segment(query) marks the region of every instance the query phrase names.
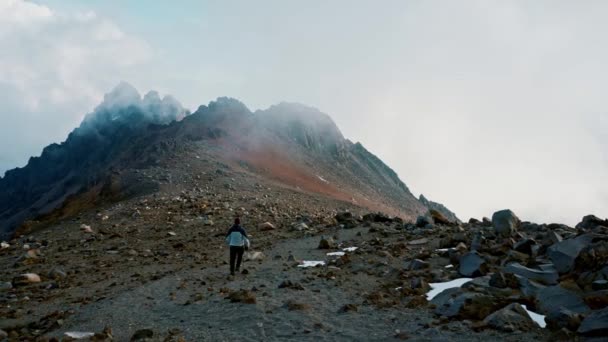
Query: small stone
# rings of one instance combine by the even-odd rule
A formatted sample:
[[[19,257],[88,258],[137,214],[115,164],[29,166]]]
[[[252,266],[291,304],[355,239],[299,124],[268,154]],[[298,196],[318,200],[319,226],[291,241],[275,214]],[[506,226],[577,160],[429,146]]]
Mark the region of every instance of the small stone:
[[[10,244],[6,242],[2,241],[1,243],[0,241],[0,249],[5,249],[10,248]]]
[[[430,268],[430,264],[429,263],[419,259],[415,259],[411,261],[408,268],[410,270],[418,270]]]
[[[322,238],[318,246],[318,249],[332,249],[336,247],[336,243],[334,241],[331,237],[327,238]]]
[[[13,278],[12,285],[16,287],[17,286],[21,286],[33,283],[37,283],[41,282],[41,280],[40,276],[34,273],[26,273]]]
[[[274,230],[275,228],[275,227],[272,223],[268,222],[265,222],[258,225],[258,229],[262,231],[267,231]]]
[[[174,233],[176,232],[170,231],[166,234],[169,236],[175,236],[178,234]]]
[[[132,336],[130,340],[131,341],[138,341],[147,339],[155,337],[154,336],[154,332],[150,329],[139,329],[141,330],[137,330]]]
[[[91,227],[90,225],[83,224],[82,223],[80,227],[81,231],[82,231],[86,233],[94,233],[94,232]]]
[[[67,276],[66,272],[59,268],[54,268],[49,272],[48,276],[50,279],[54,279],[56,280],[66,278]]]

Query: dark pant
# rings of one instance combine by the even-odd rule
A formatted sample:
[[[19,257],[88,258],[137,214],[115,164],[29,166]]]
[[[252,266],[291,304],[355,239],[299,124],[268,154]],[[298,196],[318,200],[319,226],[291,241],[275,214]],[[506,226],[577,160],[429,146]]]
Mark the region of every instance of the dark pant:
[[[236,270],[239,270],[244,252],[244,247],[242,246],[230,246],[230,270],[231,274],[234,274],[235,270],[235,260],[236,262]]]

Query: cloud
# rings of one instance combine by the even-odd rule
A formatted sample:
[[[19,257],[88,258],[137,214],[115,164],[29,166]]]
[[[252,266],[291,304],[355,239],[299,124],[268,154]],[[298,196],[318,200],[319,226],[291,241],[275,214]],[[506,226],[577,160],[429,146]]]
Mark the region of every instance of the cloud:
[[[0,175],[7,169],[25,165],[29,156],[38,155],[44,146],[52,142],[62,141],[70,130],[78,125],[84,114],[90,111],[103,98],[103,94],[133,67],[146,62],[152,54],[150,47],[144,40],[126,33],[109,19],[99,17],[95,12],[57,12],[46,6],[19,0],[0,1],[0,102],[3,106],[2,121],[4,127],[11,127],[0,135]]]

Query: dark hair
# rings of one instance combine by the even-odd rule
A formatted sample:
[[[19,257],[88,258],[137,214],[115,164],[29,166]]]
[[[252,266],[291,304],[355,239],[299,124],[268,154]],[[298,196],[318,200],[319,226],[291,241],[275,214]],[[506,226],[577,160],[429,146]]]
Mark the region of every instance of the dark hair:
[[[240,224],[240,220],[237,216],[237,218],[235,218],[234,223],[235,225],[239,225]]]

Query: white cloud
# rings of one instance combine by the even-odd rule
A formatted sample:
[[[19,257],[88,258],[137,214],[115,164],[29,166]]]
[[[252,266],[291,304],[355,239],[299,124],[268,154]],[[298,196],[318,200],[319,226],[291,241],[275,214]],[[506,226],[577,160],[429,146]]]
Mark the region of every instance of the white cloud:
[[[7,169],[25,165],[28,156],[37,155],[48,143],[62,141],[70,130],[77,126],[83,115],[94,108],[105,92],[116,84],[134,67],[146,62],[151,57],[151,50],[146,42],[125,32],[110,20],[98,16],[95,12],[73,13],[57,12],[46,6],[19,0],[0,1],[0,102],[3,106],[2,119],[3,127],[11,127],[0,135],[0,176]]]

